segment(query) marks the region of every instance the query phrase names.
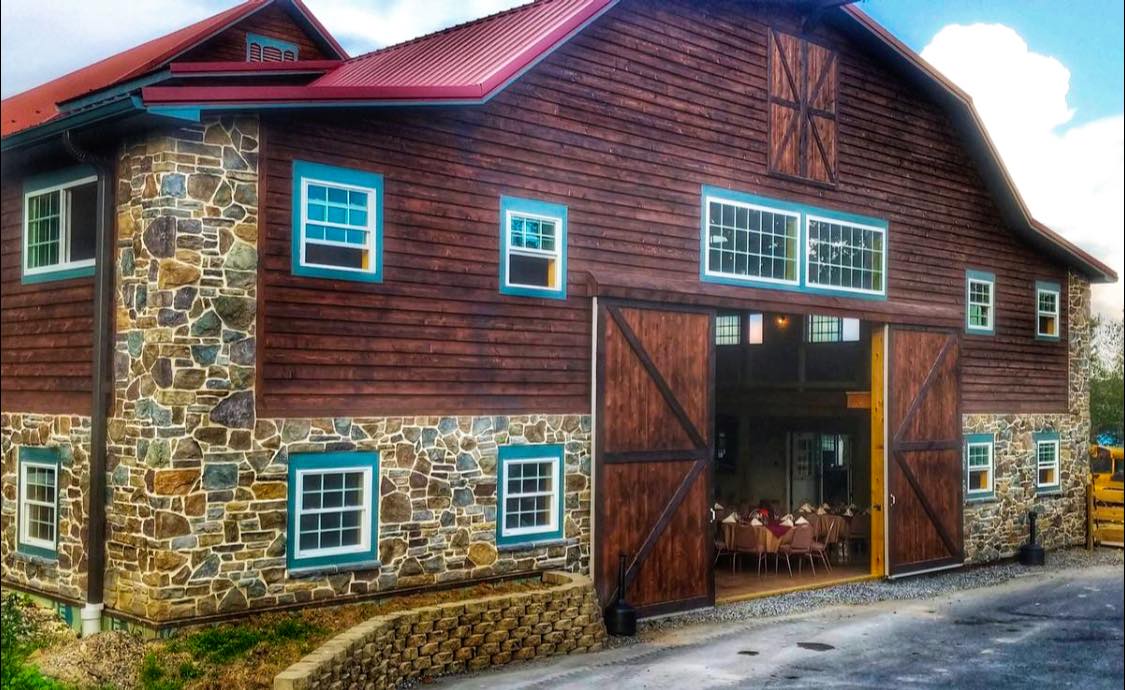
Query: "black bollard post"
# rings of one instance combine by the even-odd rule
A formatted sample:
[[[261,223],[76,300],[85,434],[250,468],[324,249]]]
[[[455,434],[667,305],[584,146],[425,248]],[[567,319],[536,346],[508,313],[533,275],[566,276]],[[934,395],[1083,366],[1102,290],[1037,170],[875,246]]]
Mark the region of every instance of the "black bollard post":
[[[1042,546],[1037,543],[1037,513],[1033,511],[1029,511],[1028,515],[1029,529],[1029,538],[1028,542],[1022,545],[1019,550],[1019,561],[1022,565],[1031,566],[1041,566],[1045,565],[1045,552]]]
[[[636,610],[625,600],[626,580],[626,554],[621,553],[619,564],[619,582],[616,600],[606,611],[606,627],[609,634],[620,636],[632,636],[636,634]]]

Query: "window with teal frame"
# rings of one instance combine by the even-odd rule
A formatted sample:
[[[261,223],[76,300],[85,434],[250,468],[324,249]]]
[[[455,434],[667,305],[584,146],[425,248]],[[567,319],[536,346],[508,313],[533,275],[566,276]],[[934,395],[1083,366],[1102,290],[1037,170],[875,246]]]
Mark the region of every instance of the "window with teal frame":
[[[1038,493],[1054,493],[1059,491],[1061,485],[1060,470],[1060,460],[1061,444],[1060,435],[1056,432],[1039,432],[1032,435],[1035,445],[1036,485]]]
[[[700,279],[705,282],[879,300],[886,300],[888,223],[880,219],[759,196],[711,186],[703,186],[701,194]]]
[[[290,570],[321,569],[345,566],[357,567],[376,564],[378,551],[378,508],[379,454],[375,451],[295,453],[289,455],[287,566]]]
[[[1042,340],[1059,340],[1061,326],[1060,289],[1059,283],[1036,281],[1036,338]]]
[[[95,170],[89,166],[77,166],[26,178],[23,185],[23,212],[21,240],[21,282],[28,284],[94,275],[97,215],[97,179]]]
[[[970,269],[966,271],[966,312],[965,329],[968,334],[991,335],[995,330],[995,274],[988,272]]]
[[[294,43],[271,37],[247,32],[246,37],[246,59],[250,62],[287,62],[299,60],[299,47]]]
[[[564,449],[561,444],[500,446],[498,450],[498,474],[497,545],[506,545],[557,540],[562,538],[564,533],[563,521]]]
[[[58,448],[34,447],[23,446],[19,449],[18,498],[18,531],[17,550],[25,554],[53,560],[57,558],[59,502],[59,482],[60,454]]]
[[[294,275],[341,280],[382,282],[382,217],[383,177],[375,173],[302,161],[293,161],[292,271]]]
[[[500,293],[510,295],[566,299],[567,261],[567,208],[562,205],[536,200],[505,196],[500,199],[501,248],[500,265]]]
[[[965,436],[965,460],[966,498],[969,502],[990,499],[994,496],[994,436],[990,434],[970,434]]]

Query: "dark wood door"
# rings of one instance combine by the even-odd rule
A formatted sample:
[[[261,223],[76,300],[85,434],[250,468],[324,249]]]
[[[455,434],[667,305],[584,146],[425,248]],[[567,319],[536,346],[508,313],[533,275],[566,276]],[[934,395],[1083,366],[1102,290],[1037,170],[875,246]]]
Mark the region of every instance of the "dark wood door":
[[[887,425],[890,454],[888,463],[889,539],[889,566],[892,577],[963,564],[963,476],[961,450],[961,421],[959,398],[959,338],[956,333],[892,327],[890,331],[888,366],[888,408]]]
[[[603,606],[613,602],[617,595],[620,554],[626,555],[626,596],[642,616],[713,604],[714,592],[711,564],[714,544],[710,534],[710,467],[713,405],[714,345],[712,312],[618,303],[599,304],[597,473],[596,478],[595,579]]]

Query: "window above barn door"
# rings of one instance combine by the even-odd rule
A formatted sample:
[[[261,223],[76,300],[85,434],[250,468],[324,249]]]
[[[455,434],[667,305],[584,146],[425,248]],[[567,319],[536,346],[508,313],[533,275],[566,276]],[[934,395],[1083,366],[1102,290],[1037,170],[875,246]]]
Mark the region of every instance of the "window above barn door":
[[[768,66],[769,78],[769,169],[772,173],[833,186],[837,180],[837,119],[838,61],[836,53],[816,43],[771,29]]]

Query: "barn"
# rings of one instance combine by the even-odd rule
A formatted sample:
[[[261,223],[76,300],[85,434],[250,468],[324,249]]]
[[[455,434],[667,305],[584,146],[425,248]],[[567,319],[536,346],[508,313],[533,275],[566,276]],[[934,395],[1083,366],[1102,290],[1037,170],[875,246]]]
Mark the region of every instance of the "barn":
[[[149,627],[560,569],[590,575],[603,606],[623,595],[647,616],[841,579],[896,577],[1010,557],[1027,537],[1027,513],[1037,512],[1042,540],[1050,549],[1084,540],[1091,284],[1117,281],[1112,269],[1031,217],[967,96],[853,4],[815,0],[542,0],[367,54],[350,57],[300,0],[247,0],[232,9],[3,101],[0,241],[4,585],[55,601],[94,630],[111,620]]]

